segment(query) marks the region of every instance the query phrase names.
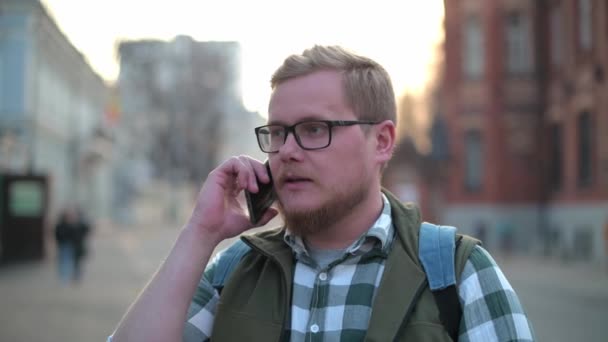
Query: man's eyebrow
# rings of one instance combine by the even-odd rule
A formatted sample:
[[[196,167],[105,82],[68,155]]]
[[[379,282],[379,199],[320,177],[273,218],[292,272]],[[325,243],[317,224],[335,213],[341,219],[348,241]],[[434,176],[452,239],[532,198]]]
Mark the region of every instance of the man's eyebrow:
[[[312,121],[320,121],[331,120],[327,118],[317,114],[311,114],[313,115],[308,115],[301,118],[296,122],[291,124],[287,124],[287,123],[281,120],[277,120],[269,121],[268,120],[267,125],[274,125],[291,126],[291,125],[303,122]]]

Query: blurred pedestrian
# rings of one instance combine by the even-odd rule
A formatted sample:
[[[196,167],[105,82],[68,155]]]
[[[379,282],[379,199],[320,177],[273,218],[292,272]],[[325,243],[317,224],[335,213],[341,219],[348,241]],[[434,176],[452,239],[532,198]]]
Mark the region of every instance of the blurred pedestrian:
[[[475,238],[476,238],[482,242],[482,243],[487,244],[487,227],[484,221],[478,221],[475,226]]]
[[[57,245],[58,255],[58,267],[61,280],[65,283],[71,282],[76,283],[80,281],[82,273],[82,262],[87,253],[86,244],[86,239],[90,231],[90,225],[76,206],[71,206],[64,209],[61,213],[55,227],[55,237]]]
[[[606,258],[606,265],[608,270],[608,222],[607,220],[604,226],[604,247]]]
[[[509,221],[503,220],[497,225],[497,229],[499,238],[500,251],[505,255],[511,255],[514,247],[514,230],[513,226]]]

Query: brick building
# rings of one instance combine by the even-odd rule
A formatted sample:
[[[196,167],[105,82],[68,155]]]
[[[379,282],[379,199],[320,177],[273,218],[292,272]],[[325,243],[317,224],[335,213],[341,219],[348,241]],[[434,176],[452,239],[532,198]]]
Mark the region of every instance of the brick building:
[[[418,179],[420,201],[424,216],[446,224],[456,225],[464,232],[482,236],[487,247],[538,251],[592,260],[603,260],[608,254],[608,139],[608,87],[606,77],[608,69],[608,2],[601,0],[526,1],[522,0],[445,0],[445,20],[444,65],[437,97],[436,124],[444,130],[446,146],[433,146],[434,150],[448,149],[441,159],[426,158],[426,163],[417,163],[421,174]],[[428,173],[434,169],[445,170],[438,174]],[[437,131],[433,129],[433,140],[437,143]]]
[[[608,230],[608,81],[605,76],[608,71],[608,2],[601,0],[564,0],[560,1],[545,1],[543,8],[541,40],[538,51],[542,51],[545,106],[543,110],[544,135],[543,144],[545,158],[543,203],[546,207],[545,218],[548,228],[558,233],[562,241],[575,257],[590,257],[596,259],[607,256]]]
[[[608,103],[605,73],[608,68],[608,2],[596,0],[527,1],[516,0],[445,0],[445,68],[441,90],[441,120],[446,122],[449,141],[449,168],[442,192],[442,206],[429,209],[440,212],[441,221],[456,225],[473,234],[484,234],[487,246],[524,249],[544,246],[546,251],[601,260],[607,253],[604,234],[608,220]]]

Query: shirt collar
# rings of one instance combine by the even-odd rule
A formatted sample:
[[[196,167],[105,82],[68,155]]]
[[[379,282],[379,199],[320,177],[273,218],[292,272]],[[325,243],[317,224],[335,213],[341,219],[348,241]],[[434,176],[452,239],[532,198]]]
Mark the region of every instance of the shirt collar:
[[[394,229],[392,224],[391,207],[387,197],[382,193],[383,209],[379,216],[371,227],[358,239],[346,249],[346,253],[355,253],[364,245],[369,245],[368,241],[373,245],[380,244],[380,249],[385,253],[389,247],[394,235]],[[299,236],[293,234],[287,226],[284,238],[284,240],[288,246],[290,246],[296,255],[304,254],[308,254],[303,239]]]

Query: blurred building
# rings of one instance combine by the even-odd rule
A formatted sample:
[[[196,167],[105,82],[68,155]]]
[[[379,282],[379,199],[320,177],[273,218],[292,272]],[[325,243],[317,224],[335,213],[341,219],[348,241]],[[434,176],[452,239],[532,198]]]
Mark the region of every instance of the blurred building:
[[[605,74],[608,69],[608,3],[602,0],[525,1],[514,0],[445,0],[444,70],[438,97],[433,141],[448,141],[435,147],[447,151],[436,165],[445,171],[426,184],[442,184],[423,198],[430,216],[439,217],[441,222],[455,225],[468,234],[483,235],[487,247],[494,248],[529,250],[533,248],[566,256],[600,260],[608,254],[604,236],[608,222],[608,91]],[[440,200],[430,200],[438,195]]]
[[[174,184],[187,182],[198,186],[219,162],[231,155],[248,154],[262,158],[252,128],[264,122],[258,114],[247,111],[243,106],[241,91],[241,63],[240,46],[234,42],[198,42],[187,36],[179,36],[171,41],[150,40],[130,41],[123,42],[119,44],[120,72],[118,82],[118,95],[120,106],[120,118],[117,131],[121,157],[117,165],[139,164],[152,179],[162,179]],[[142,179],[141,175],[133,175],[133,167],[126,167],[117,173],[117,179],[126,179],[125,184],[133,183],[130,179]],[[118,208],[126,208],[124,203],[118,203]],[[123,188],[132,194],[136,189]]]
[[[450,172],[449,138],[445,118],[440,107],[441,92],[437,89],[431,93],[427,94],[418,99],[421,103],[418,109],[413,108],[411,113],[404,113],[406,105],[403,101],[398,105],[400,113],[398,125],[401,131],[393,157],[384,174],[383,181],[383,186],[390,190],[401,200],[407,202],[415,202],[421,210],[424,220],[430,222],[441,222],[443,212],[445,208],[445,193],[447,176]],[[413,119],[414,114],[423,110],[432,118],[430,127],[424,128]],[[426,139],[428,147],[423,147],[419,139],[422,131],[427,133]]]
[[[18,174],[29,172],[47,174],[50,178],[52,212],[67,203],[78,203],[90,214],[96,217],[108,214],[110,174],[108,162],[111,149],[111,140],[102,122],[108,91],[104,82],[91,68],[83,56],[70,42],[44,8],[37,0],[1,0],[0,5],[0,171]]]
[[[543,132],[541,144],[544,156],[543,178],[544,182],[543,204],[545,208],[543,219],[555,243],[563,243],[573,257],[591,257],[595,259],[608,254],[608,200],[608,82],[607,78],[608,68],[608,2],[601,0],[566,0],[546,2],[542,9],[540,39],[538,49],[542,63],[543,98],[546,102],[543,111]]]

